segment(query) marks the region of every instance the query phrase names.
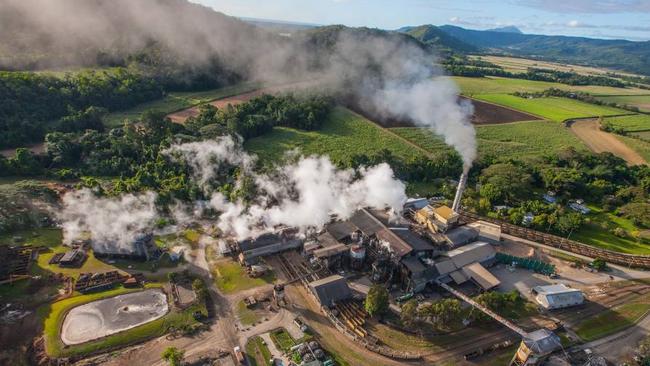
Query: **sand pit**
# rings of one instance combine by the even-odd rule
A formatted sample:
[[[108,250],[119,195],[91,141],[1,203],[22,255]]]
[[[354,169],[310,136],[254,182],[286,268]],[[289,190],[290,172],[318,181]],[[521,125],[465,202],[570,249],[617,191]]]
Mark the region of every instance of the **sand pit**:
[[[136,292],[96,301],[73,308],[65,317],[61,332],[61,338],[64,344],[69,345],[79,344],[100,338],[136,327],[162,317],[167,313],[169,308],[166,294],[159,289],[151,289],[143,291]]]

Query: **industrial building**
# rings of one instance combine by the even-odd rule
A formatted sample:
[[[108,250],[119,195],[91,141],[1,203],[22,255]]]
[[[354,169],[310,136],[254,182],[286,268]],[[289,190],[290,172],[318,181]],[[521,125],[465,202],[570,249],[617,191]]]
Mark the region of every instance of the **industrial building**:
[[[352,293],[345,278],[339,275],[333,275],[328,277],[309,283],[308,287],[312,293],[323,307],[332,307],[338,302],[352,298]]]
[[[438,274],[437,280],[443,283],[449,283],[453,281],[455,284],[459,285],[471,280],[484,290],[489,290],[498,286],[501,282],[495,277],[484,267],[493,264],[497,253],[489,243],[481,242],[475,242],[450,251],[444,254],[436,260],[434,265]]]
[[[551,331],[546,329],[540,329],[528,334],[522,341],[510,365],[513,366],[524,366],[540,365],[543,361],[547,359],[550,354],[561,348],[561,339]]]
[[[584,300],[584,296],[581,290],[571,288],[563,284],[555,284],[557,285],[538,286],[533,288],[532,290],[535,295],[535,299],[539,305],[548,310],[559,309],[583,304]]]
[[[299,249],[303,244],[303,240],[297,237],[297,231],[288,229],[273,233],[264,234],[256,238],[252,238],[241,241],[237,244],[240,252],[239,257],[240,264],[251,265],[256,263],[262,257],[271,255],[285,251],[295,249]]]
[[[95,257],[100,258],[116,258],[140,261],[145,261],[158,259],[162,253],[155,243],[153,234],[142,234],[137,236],[133,242],[128,245],[123,245],[116,243],[112,243],[93,241],[92,245]]]
[[[58,265],[61,267],[81,267],[86,258],[86,253],[82,250],[78,249],[74,249],[67,252],[58,260]]]

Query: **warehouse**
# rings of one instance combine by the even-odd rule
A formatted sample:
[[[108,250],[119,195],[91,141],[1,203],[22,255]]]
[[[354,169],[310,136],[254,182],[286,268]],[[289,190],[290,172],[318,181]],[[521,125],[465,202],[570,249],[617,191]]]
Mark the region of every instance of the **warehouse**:
[[[534,287],[531,291],[536,295],[535,300],[544,308],[548,310],[558,309],[580,305],[584,302],[584,296],[581,290],[571,288],[563,284],[555,284],[557,285],[540,286]]]
[[[60,258],[58,263],[60,267],[81,267],[86,258],[86,255],[84,251],[79,249],[75,249],[67,252]]]
[[[153,234],[141,234],[129,245],[121,245],[118,243],[109,243],[94,241],[93,240],[92,245],[95,257],[100,258],[117,258],[141,261],[145,261],[158,259],[161,254],[160,250],[155,244]]]
[[[345,278],[339,275],[333,275],[328,277],[309,283],[309,289],[323,307],[330,307],[341,301],[346,300],[352,297],[352,293]]]
[[[248,265],[255,264],[259,258],[271,255],[293,249],[297,249],[301,247],[304,242],[296,236],[297,231],[293,230],[285,230],[277,233],[267,233],[253,239],[247,239],[239,242],[238,245],[240,251],[239,260],[242,264]]]
[[[490,244],[483,242],[475,242],[448,252],[436,260],[434,265],[438,273],[438,280],[444,283],[454,282],[459,285],[471,280],[484,290],[489,290],[499,285],[500,281],[489,272],[484,266],[492,264],[496,255],[494,248]]]

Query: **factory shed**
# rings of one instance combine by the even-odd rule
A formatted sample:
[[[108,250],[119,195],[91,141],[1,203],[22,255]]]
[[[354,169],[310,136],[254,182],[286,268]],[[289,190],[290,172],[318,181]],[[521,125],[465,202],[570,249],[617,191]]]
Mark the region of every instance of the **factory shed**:
[[[385,228],[383,224],[375,217],[369,212],[365,209],[361,209],[352,216],[349,221],[361,231],[364,235],[371,236],[376,234],[381,230]]]
[[[454,263],[451,259],[445,258],[445,259],[438,261],[435,262],[435,267],[439,274],[443,276],[451,273],[459,269],[454,265]]]
[[[581,290],[571,288],[563,284],[555,284],[557,285],[540,286],[534,287],[532,291],[536,295],[535,300],[543,307],[548,310],[559,309],[577,305],[581,305],[584,301],[584,296]]]
[[[495,257],[496,253],[494,249],[490,244],[483,242],[476,242],[471,244],[455,249],[446,253],[446,256],[452,260],[456,268],[461,268],[469,264],[477,262],[485,262]]]
[[[474,229],[478,231],[478,240],[488,242],[494,244],[500,243],[501,237],[501,229],[500,225],[484,221],[478,221],[467,224],[467,227]]]
[[[78,249],[74,249],[65,253],[60,259],[58,263],[60,267],[81,267],[86,258],[86,255],[84,251]]]
[[[461,226],[446,232],[445,237],[447,243],[450,248],[457,248],[466,244],[471,243],[477,240],[479,236],[479,230],[468,226]]]
[[[348,252],[349,250],[347,246],[343,244],[339,243],[339,244],[324,247],[324,248],[317,249],[313,251],[313,255],[317,258],[321,259],[322,258],[327,258],[343,254]]]
[[[293,249],[299,249],[302,245],[302,240],[293,236],[293,232],[283,232],[279,233],[272,233],[264,234],[255,239],[249,239],[239,242],[238,245],[241,252],[239,256],[240,262],[246,264],[252,264],[260,257],[271,255]]]
[[[523,339],[523,342],[528,349],[532,351],[536,355],[545,355],[549,354],[553,352],[561,347],[561,342],[560,338],[551,331],[546,329],[539,329],[539,330],[529,333],[528,332],[528,336]]]
[[[156,259],[161,255],[161,251],[155,244],[153,234],[141,234],[135,238],[135,239],[129,246],[121,245],[117,243],[101,242],[93,241],[92,244],[94,255],[98,258],[119,258],[132,260],[145,261]]]
[[[319,244],[323,247],[329,247],[339,245],[340,243],[332,234],[327,231],[317,237],[317,240]]]
[[[326,226],[326,232],[337,241],[340,241],[350,236],[354,232],[358,230],[358,229],[352,222],[348,221],[337,221]]]
[[[454,282],[458,285],[460,285],[470,280],[470,276],[469,276],[462,270],[456,270],[456,271],[449,273],[449,275]]]
[[[391,252],[395,254],[399,258],[403,257],[411,253],[413,249],[404,241],[396,234],[389,229],[383,228],[376,233],[377,238],[383,242],[387,243],[390,248]]]
[[[466,266],[462,268],[462,272],[470,278],[485,291],[492,289],[500,285],[500,281],[485,268],[481,264],[477,262]]]
[[[429,203],[427,198],[408,198],[404,205],[404,208],[407,209],[419,210],[427,206]]]
[[[391,227],[390,230],[397,235],[400,239],[406,243],[416,252],[432,252],[435,250],[434,246],[406,227]]]
[[[323,307],[331,307],[336,303],[350,298],[353,296],[345,278],[339,275],[334,275],[309,283],[308,287]]]

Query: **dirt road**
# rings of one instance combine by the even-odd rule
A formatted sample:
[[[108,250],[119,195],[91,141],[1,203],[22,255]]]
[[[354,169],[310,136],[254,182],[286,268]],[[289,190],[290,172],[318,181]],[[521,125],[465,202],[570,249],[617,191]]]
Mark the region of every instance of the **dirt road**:
[[[579,138],[593,151],[597,153],[604,152],[609,152],[627,161],[628,165],[636,165],[647,164],[644,158],[621,141],[613,134],[602,131],[599,127],[599,123],[597,119],[575,120],[571,125],[572,132]]]

